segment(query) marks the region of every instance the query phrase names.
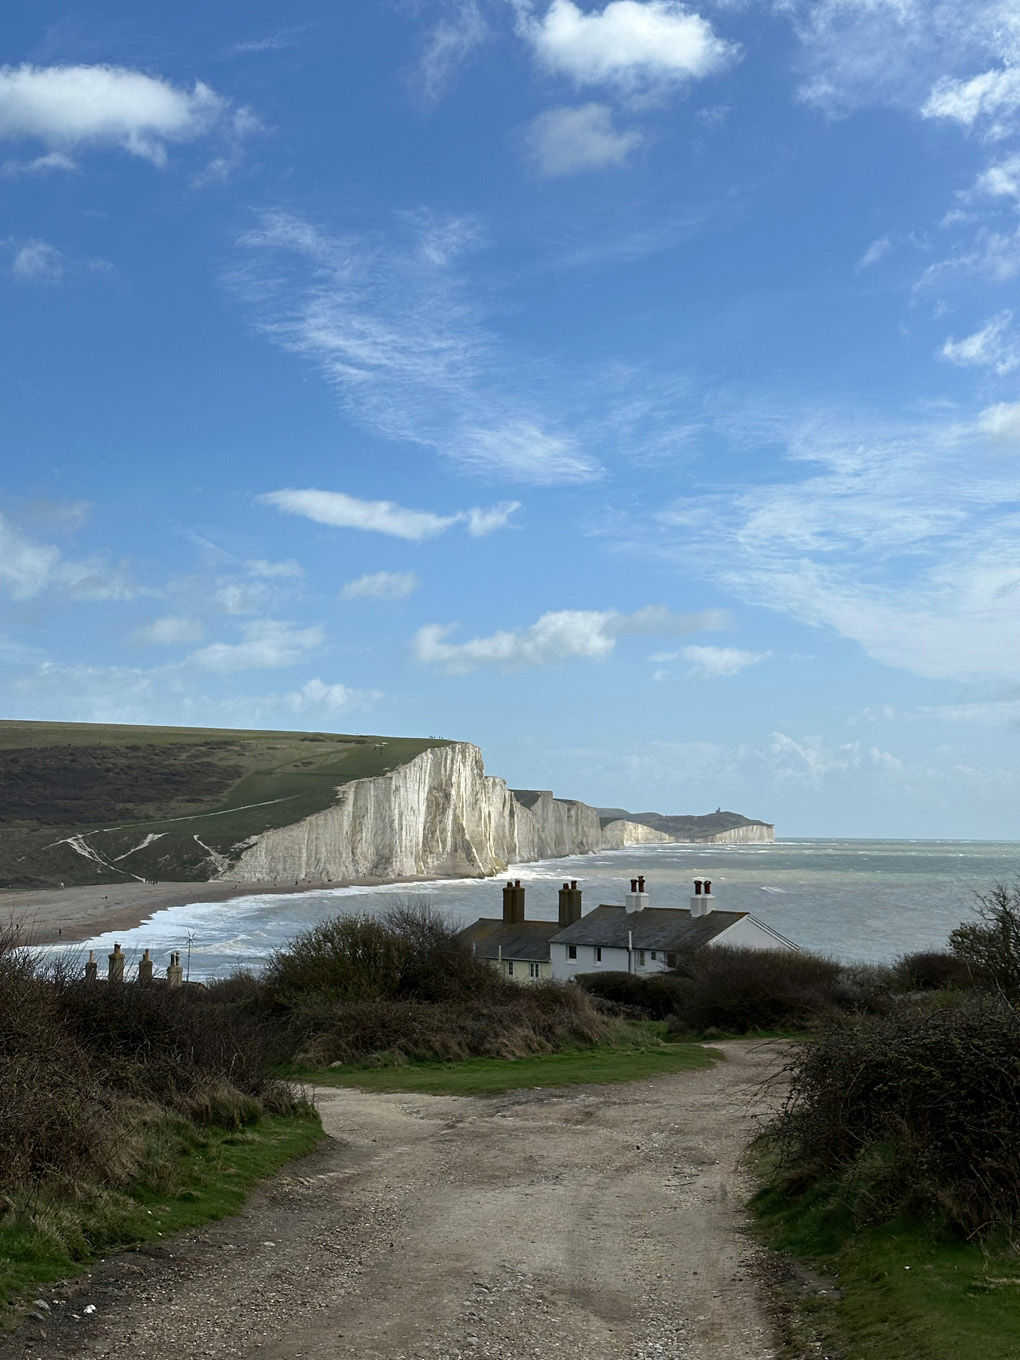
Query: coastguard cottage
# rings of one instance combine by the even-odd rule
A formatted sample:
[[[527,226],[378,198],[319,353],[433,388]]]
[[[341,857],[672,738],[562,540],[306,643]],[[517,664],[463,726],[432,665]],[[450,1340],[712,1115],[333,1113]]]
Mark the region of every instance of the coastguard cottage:
[[[710,879],[695,879],[689,908],[651,907],[643,876],[632,880],[623,905],[601,905],[583,915],[582,895],[576,881],[564,883],[559,892],[558,922],[526,920],[525,890],[519,879],[507,883],[503,890],[503,918],[480,918],[458,934],[477,956],[487,959],[503,976],[527,983],[548,978],[567,981],[578,974],[603,970],[648,974],[673,968],[679,957],[703,947],[722,944],[755,949],[800,949],[795,943],[749,913],[718,910]]]
[[[695,879],[689,909],[670,907],[651,907],[643,876],[633,880],[623,906],[602,904],[550,938],[550,976],[563,981],[581,973],[603,970],[646,974],[663,971],[676,965],[678,957],[705,946],[724,945],[758,949],[800,949],[795,943],[749,913],[718,910],[709,879]]]

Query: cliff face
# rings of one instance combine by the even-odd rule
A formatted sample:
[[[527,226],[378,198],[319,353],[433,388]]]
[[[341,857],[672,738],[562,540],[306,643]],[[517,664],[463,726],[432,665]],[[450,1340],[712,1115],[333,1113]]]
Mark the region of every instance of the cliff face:
[[[339,788],[333,806],[295,823],[252,838],[239,858],[218,877],[245,882],[304,879],[400,878],[418,875],[483,876],[504,871],[507,864],[598,850],[603,841],[596,811],[585,804],[557,799],[549,792],[522,792],[518,799],[500,778],[485,775],[480,750],[471,744],[461,743],[429,749],[386,775],[351,782]]]
[[[675,838],[643,824],[620,819],[610,822],[602,828],[603,848],[612,849],[649,844],[671,843]]]
[[[728,844],[773,844],[775,839],[773,824],[753,823],[748,825],[733,828],[699,838],[703,842],[707,843]]]
[[[241,882],[341,881],[370,878],[410,878],[420,875],[481,877],[503,872],[507,865],[626,846],[669,842],[678,838],[637,822],[619,820],[602,827],[597,810],[583,803],[555,798],[550,791],[509,790],[504,780],[485,774],[480,749],[471,744],[458,743],[428,749],[387,774],[353,781],[338,787],[334,805],[292,824],[251,837],[226,866],[217,863],[215,877]],[[772,840],[772,827],[756,824],[720,832],[704,840],[733,843]]]

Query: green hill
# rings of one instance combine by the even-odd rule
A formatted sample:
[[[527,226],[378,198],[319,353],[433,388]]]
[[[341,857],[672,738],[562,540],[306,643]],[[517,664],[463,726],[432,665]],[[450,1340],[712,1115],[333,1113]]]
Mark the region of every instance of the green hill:
[[[238,843],[263,831],[298,821],[331,805],[338,785],[379,774],[406,763],[430,747],[450,744],[442,740],[322,733],[0,721],[0,887],[34,887],[145,878],[188,881],[208,878],[210,857],[229,859]]]
[[[597,808],[600,824],[604,827],[617,820],[625,820],[645,825],[682,841],[699,841],[719,833],[746,826],[770,826],[770,824],[735,813],[721,810],[706,815],[666,815],[654,812],[634,813],[618,808]]]

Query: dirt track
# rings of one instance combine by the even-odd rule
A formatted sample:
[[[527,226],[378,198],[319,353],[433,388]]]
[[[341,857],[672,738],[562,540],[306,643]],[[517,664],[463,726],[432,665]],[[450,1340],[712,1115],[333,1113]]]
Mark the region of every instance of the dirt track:
[[[775,1350],[756,1284],[755,1250],[741,1232],[747,1185],[736,1164],[761,1103],[755,1092],[778,1058],[774,1045],[736,1041],[721,1045],[729,1059],[708,1070],[622,1085],[526,1091],[479,1099],[319,1091],[318,1100],[330,1142],[257,1193],[244,1214],[199,1234],[108,1259],[41,1323],[29,1322],[17,1340],[0,1343],[0,1356],[44,1355],[55,1360],[97,1360],[101,1357],[273,1360],[505,1360],[534,1356],[567,1360],[768,1360]]]

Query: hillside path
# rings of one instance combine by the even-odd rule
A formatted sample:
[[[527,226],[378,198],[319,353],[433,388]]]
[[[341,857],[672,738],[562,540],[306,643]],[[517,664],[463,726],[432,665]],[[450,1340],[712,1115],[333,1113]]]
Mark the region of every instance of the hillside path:
[[[514,1360],[771,1360],[775,1346],[756,1282],[756,1250],[745,1234],[744,1205],[750,1186],[737,1161],[767,1101],[759,1086],[781,1061],[780,1045],[743,1041],[721,1044],[728,1058],[711,1069],[625,1084],[522,1091],[486,1098],[442,1097],[318,1089],[317,1100],[329,1141],[255,1193],[243,1214],[197,1233],[109,1258],[78,1284],[53,1315],[0,1345],[0,1355],[43,1355],[54,1360],[154,1360],[177,1356],[190,1360]]]

